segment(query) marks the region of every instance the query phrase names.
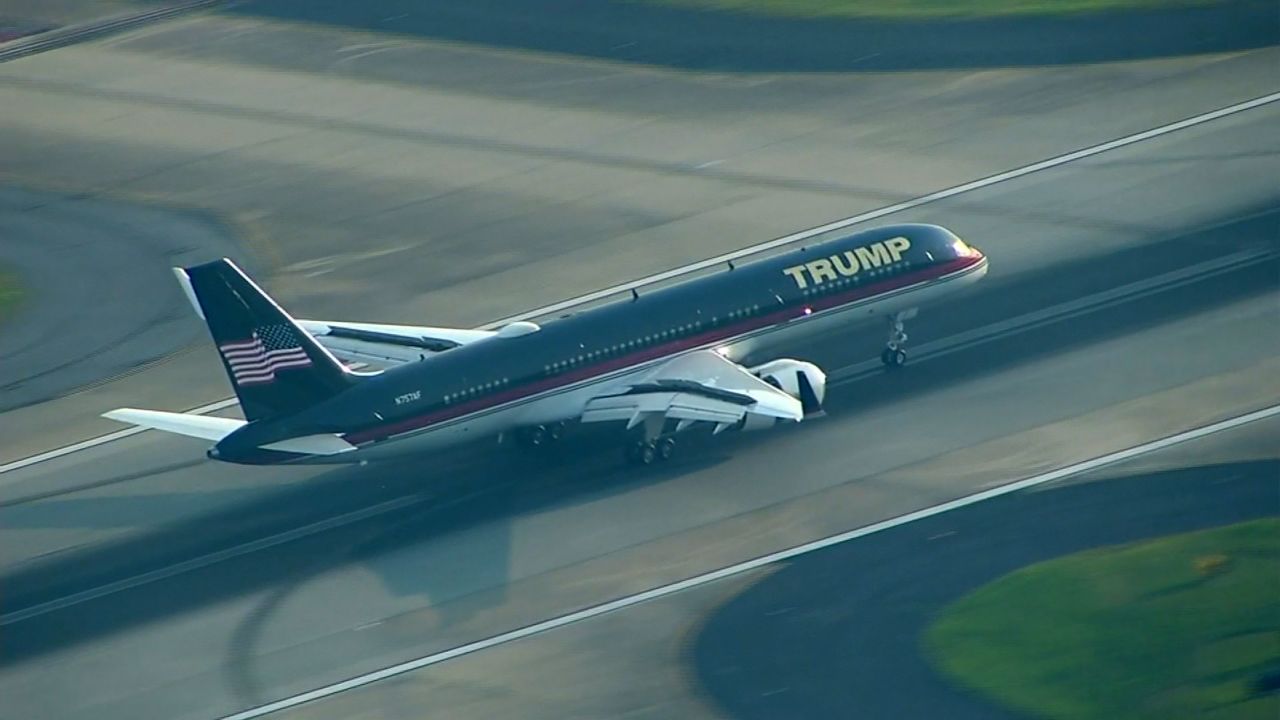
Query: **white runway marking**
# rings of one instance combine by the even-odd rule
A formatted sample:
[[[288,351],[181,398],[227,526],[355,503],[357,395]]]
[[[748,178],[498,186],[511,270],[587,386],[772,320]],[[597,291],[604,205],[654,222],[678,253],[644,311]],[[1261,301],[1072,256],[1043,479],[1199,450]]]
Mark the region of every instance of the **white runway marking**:
[[[238,545],[135,576],[124,579],[0,616],[0,627],[119,592],[131,588],[168,578],[325,531],[425,501],[433,497],[426,492],[397,498]]]
[[[1067,164],[1280,101],[1280,91],[1104,143],[925,195],[906,201],[856,215],[623,284],[597,291],[488,323],[478,329],[494,329],[510,322],[542,316],[705,269],[899,212],[909,210]],[[1,474],[144,432],[141,428],[129,428],[0,466]],[[235,404],[234,398],[207,405],[190,412],[202,414]]]
[[[915,362],[939,358],[1002,337],[1020,333],[1073,317],[1102,310],[1106,308],[1209,278],[1273,257],[1275,253],[1269,248],[1255,248],[1208,260],[1083,297],[1057,304],[919,345],[913,350],[911,356]],[[828,372],[828,387],[839,387],[884,372],[882,361],[877,357]]]
[[[491,648],[748,572],[762,567],[997,497],[1052,482],[1280,414],[1280,404],[1102,456],[867,526],[773,553],[674,583],[567,614],[444,651],[439,652],[221,718],[221,720],[249,720],[483,650]]]
[[[52,450],[9,463],[0,466],[0,474],[18,470],[26,467],[125,438],[144,432],[148,429],[140,426],[135,426]],[[237,405],[236,398],[229,398],[212,403],[187,411],[193,414],[203,415]]]

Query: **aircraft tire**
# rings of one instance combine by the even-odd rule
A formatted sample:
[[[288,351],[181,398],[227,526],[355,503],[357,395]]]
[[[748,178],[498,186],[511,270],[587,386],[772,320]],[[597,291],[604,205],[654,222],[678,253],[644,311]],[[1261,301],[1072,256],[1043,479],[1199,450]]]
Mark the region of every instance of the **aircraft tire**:
[[[657,449],[653,443],[640,441],[629,443],[626,447],[625,455],[628,462],[634,465],[641,466],[645,466],[653,464],[657,458]]]
[[[645,442],[638,449],[638,460],[641,465],[652,465],[657,456],[654,444]]]
[[[546,426],[546,437],[549,442],[557,442],[562,439],[565,428],[565,423],[561,422],[557,422]]]
[[[892,348],[885,348],[882,352],[881,357],[882,363],[890,370],[898,369],[904,366],[907,360],[907,354],[905,350],[901,348],[894,349]]]

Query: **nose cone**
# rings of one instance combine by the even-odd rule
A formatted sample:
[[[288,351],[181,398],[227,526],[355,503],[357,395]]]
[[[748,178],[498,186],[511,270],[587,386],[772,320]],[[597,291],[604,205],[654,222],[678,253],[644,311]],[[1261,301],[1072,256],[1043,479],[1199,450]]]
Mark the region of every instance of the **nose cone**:
[[[967,257],[976,260],[985,258],[985,255],[977,248],[967,243],[959,237],[952,235],[951,240],[952,251],[954,252],[956,257],[963,258]]]
[[[989,270],[988,260],[986,255],[976,248],[970,246],[967,259],[968,276],[971,278],[969,282],[976,282],[986,277]]]

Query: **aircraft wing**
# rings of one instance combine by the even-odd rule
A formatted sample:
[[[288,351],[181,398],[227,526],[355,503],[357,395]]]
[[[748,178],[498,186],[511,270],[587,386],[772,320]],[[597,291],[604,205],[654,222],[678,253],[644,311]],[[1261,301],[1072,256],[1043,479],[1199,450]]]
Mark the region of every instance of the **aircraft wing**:
[[[495,335],[492,331],[400,325],[309,320],[297,320],[296,322],[339,359],[349,362],[370,362],[386,366],[421,360],[432,355]]]
[[[679,420],[678,430],[698,421],[715,423],[717,432],[744,421],[775,422],[779,420],[800,421],[804,415],[802,402],[754,376],[744,368],[710,351],[699,351],[675,358],[627,386],[589,400],[581,417],[581,422],[627,421],[630,428],[650,418]]]

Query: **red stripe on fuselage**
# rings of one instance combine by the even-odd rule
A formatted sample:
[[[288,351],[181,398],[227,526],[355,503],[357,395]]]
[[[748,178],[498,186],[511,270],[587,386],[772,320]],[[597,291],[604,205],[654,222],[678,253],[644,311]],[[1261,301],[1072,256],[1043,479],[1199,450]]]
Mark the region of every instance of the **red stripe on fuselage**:
[[[751,332],[804,316],[805,306],[815,313],[888,293],[913,285],[940,280],[975,266],[984,260],[982,255],[954,259],[948,263],[886,280],[878,285],[868,285],[825,298],[816,298],[808,304],[788,307],[732,326],[726,326],[612,359],[557,376],[541,379],[474,400],[443,408],[421,415],[347,434],[344,439],[354,444],[381,440],[403,433],[424,428],[437,423],[458,418],[561,387],[572,385],[652,360],[675,355],[688,350],[743,336]]]

